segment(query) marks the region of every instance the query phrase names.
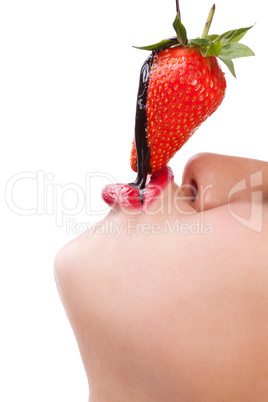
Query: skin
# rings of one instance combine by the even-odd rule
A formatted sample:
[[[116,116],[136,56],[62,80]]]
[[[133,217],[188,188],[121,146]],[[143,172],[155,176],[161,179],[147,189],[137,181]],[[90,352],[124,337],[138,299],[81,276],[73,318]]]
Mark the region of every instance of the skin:
[[[94,233],[86,233],[72,241],[59,252],[55,261],[55,275],[59,293],[77,340],[89,383],[90,402],[211,402],[267,402],[268,388],[268,162],[211,154],[198,154],[190,159],[184,170],[181,188],[172,181],[145,212],[117,207],[101,222],[123,227],[121,234],[116,238],[112,231],[100,234],[97,226]],[[169,223],[181,222],[177,233],[167,229],[167,219]],[[243,178],[247,187],[242,189]]]

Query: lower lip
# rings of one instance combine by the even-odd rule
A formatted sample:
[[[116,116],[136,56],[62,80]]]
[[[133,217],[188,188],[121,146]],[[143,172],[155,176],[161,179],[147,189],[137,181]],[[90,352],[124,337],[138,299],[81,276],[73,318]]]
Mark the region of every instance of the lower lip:
[[[171,167],[165,167],[160,170],[152,175],[150,181],[146,187],[142,190],[135,188],[130,185],[126,184],[120,184],[108,185],[103,188],[102,193],[102,197],[105,202],[110,206],[114,208],[121,206],[127,208],[146,210],[152,203],[161,193],[165,189],[167,185],[173,181],[174,177]]]

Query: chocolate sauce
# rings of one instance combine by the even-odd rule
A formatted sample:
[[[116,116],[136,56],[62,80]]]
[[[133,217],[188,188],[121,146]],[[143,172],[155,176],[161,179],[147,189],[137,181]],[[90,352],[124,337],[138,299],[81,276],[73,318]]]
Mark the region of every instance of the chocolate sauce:
[[[158,51],[153,51],[146,60],[143,65],[140,72],[140,77],[138,93],[137,98],[136,115],[135,124],[135,143],[137,155],[137,177],[135,181],[131,185],[140,189],[144,188],[146,183],[146,179],[149,171],[151,155],[150,154],[150,149],[147,142],[147,118],[146,107],[148,88],[151,68],[153,63],[154,57]]]
[[[150,169],[150,161],[151,157],[150,153],[150,149],[147,142],[147,117],[146,108],[148,88],[151,69],[155,55],[164,48],[173,46],[178,43],[177,37],[171,37],[161,44],[155,49],[151,53],[144,63],[141,69],[140,74],[139,89],[138,89],[136,113],[135,128],[135,143],[137,155],[137,175],[136,179],[133,183],[129,183],[134,187],[139,188],[140,190],[144,189],[146,183],[146,179]],[[141,199],[143,199],[142,191],[140,191],[141,195]]]

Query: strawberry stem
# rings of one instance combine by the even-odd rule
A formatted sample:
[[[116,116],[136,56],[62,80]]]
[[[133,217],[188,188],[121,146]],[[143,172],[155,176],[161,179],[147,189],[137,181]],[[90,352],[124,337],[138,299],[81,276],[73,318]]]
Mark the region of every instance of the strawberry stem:
[[[207,20],[202,34],[201,37],[203,39],[207,37],[214,15],[215,11],[215,5],[214,3],[211,9],[207,18]]]
[[[180,11],[179,0],[176,0],[176,10],[179,18],[181,21],[181,15]]]

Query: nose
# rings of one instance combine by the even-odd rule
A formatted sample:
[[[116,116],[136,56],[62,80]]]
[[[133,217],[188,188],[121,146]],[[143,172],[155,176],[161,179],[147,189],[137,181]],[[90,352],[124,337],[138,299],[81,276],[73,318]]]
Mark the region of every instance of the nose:
[[[181,187],[191,206],[196,210],[200,212],[232,202],[241,200],[246,201],[251,199],[251,195],[253,191],[262,191],[262,199],[268,199],[268,162],[264,162],[259,160],[208,153],[202,153],[194,156],[187,162],[183,174]]]

